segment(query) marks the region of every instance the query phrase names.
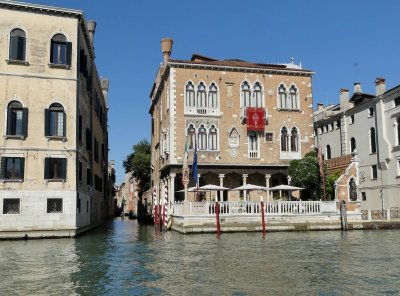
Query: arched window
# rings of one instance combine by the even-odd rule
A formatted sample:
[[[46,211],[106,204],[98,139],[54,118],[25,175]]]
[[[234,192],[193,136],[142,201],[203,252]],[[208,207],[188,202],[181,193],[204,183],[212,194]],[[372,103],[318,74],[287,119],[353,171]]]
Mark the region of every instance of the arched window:
[[[283,127],[281,130],[281,151],[289,151],[289,145],[288,131],[286,127]]]
[[[349,190],[350,200],[353,201],[357,201],[357,189],[356,184],[353,178],[352,177],[349,183]]]
[[[370,143],[371,153],[376,153],[376,141],[375,128],[371,127],[373,128],[370,128]]]
[[[209,144],[209,150],[217,150],[218,144],[217,142],[218,136],[217,130],[213,124],[209,130],[209,141],[208,146]]]
[[[216,108],[218,107],[217,96],[218,91],[216,86],[213,82],[209,88],[209,94],[208,92],[209,101],[208,103],[210,108]]]
[[[48,108],[50,109],[45,109],[45,135],[51,137],[65,137],[66,135],[66,115],[64,111],[64,109],[62,105],[58,103],[54,103]]]
[[[21,61],[25,61],[26,59],[26,33],[21,29],[15,29],[11,31],[10,36],[9,58],[10,60]]]
[[[254,86],[253,96],[253,100],[251,108],[252,107],[262,107],[262,89],[260,83],[256,82]]]
[[[70,66],[71,64],[71,56],[72,46],[71,42],[67,42],[67,41],[66,37],[62,34],[57,34],[55,35],[54,35],[51,41],[50,63],[56,65],[66,65]]]
[[[326,159],[331,159],[331,149],[330,145],[327,145],[326,148]]]
[[[297,128],[293,127],[291,131],[291,151],[293,152],[298,151],[298,133]]]
[[[194,149],[195,145],[195,129],[193,125],[194,124],[190,124],[187,130],[187,135],[189,138],[189,149]]]
[[[23,107],[21,103],[17,101],[13,101],[9,103],[7,110],[7,126],[6,133],[7,135],[22,136],[27,136],[27,123],[28,111],[27,109]]]
[[[356,148],[356,142],[355,138],[351,138],[350,143],[351,141],[350,145],[351,143],[351,152],[353,152]]]
[[[250,107],[250,87],[248,83],[246,82],[245,81],[242,85],[241,89],[242,95],[243,104],[241,105],[244,107]]]
[[[201,150],[207,150],[207,132],[204,126],[205,125],[201,125],[198,132],[198,149]]]
[[[236,128],[234,127],[233,127],[229,134],[228,139],[230,148],[231,147],[238,147],[239,145],[239,134]]]
[[[289,107],[286,104],[286,89],[284,85],[283,84],[281,85],[280,86],[278,90],[279,102],[279,104],[280,108],[285,109]]]
[[[248,135],[248,141],[249,158],[258,158],[258,137],[256,133],[254,132],[250,132]]]
[[[194,107],[195,105],[194,88],[194,87],[192,83],[193,82],[189,82],[186,86],[186,107]]]
[[[295,86],[293,84],[290,88],[289,93],[289,101],[290,103],[288,108],[294,109],[298,109],[297,96],[297,90]]]
[[[197,103],[196,107],[201,108],[205,108],[207,107],[206,98],[206,89],[204,83],[200,83],[198,87],[197,96]]]

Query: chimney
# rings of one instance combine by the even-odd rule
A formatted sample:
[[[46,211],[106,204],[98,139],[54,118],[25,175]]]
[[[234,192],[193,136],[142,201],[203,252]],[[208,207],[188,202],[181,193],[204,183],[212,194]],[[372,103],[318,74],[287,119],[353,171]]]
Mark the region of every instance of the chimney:
[[[93,43],[96,26],[96,21],[92,20],[88,20],[86,23],[89,34],[89,36],[93,47]]]
[[[109,80],[106,78],[101,78],[101,86],[103,95],[105,99],[106,107],[107,109],[108,107],[108,98],[109,84]]]
[[[163,61],[164,67],[168,62],[172,51],[172,47],[173,41],[171,38],[163,38],[161,41],[161,46],[163,57]]]
[[[354,93],[361,93],[362,91],[361,87],[361,83],[357,82],[355,83],[354,84]]]
[[[115,169],[115,160],[111,160],[110,162],[110,166],[114,169]]]
[[[341,88],[340,91],[340,110],[347,110],[349,107],[349,90],[347,89]]]
[[[324,104],[322,103],[317,103],[317,110],[319,111],[323,111],[324,107]]]
[[[386,90],[386,88],[385,79],[383,77],[379,77],[375,79],[376,92],[376,96],[382,95]]]

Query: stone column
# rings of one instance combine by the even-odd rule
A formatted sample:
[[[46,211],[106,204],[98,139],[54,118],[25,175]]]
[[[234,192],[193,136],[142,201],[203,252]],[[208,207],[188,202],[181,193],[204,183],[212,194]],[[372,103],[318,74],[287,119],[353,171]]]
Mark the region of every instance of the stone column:
[[[266,188],[270,188],[270,181],[271,175],[269,174],[265,174],[266,186]],[[266,191],[266,201],[270,201],[270,192],[268,191]]]
[[[175,180],[176,174],[177,173],[171,172],[169,176],[170,176],[170,184],[169,188],[170,196],[170,204],[171,204],[175,203]]]
[[[247,180],[248,174],[242,174],[243,181],[243,185],[246,185],[247,184]],[[247,192],[248,191],[244,190],[244,201],[247,201]]]
[[[219,174],[220,186],[223,187],[223,181],[225,174]],[[220,191],[220,201],[223,201],[223,191]]]

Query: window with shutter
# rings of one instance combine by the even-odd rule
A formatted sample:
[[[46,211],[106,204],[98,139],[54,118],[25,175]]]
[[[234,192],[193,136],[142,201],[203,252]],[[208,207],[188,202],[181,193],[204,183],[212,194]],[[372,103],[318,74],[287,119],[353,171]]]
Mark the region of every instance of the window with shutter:
[[[62,34],[58,34],[54,35],[51,41],[50,60],[50,64],[55,66],[59,65],[64,66],[71,66],[72,50],[72,43],[67,41],[66,37]]]
[[[26,59],[26,34],[23,30],[19,29],[15,29],[11,31],[10,36],[9,57],[10,61],[25,61]]]
[[[65,137],[66,135],[66,114],[62,105],[57,103],[55,103],[50,106],[50,108],[45,110],[45,135],[49,137]]]
[[[20,180],[24,179],[24,158],[18,157],[3,157],[1,160],[1,178],[7,180]]]
[[[48,180],[65,180],[66,178],[66,170],[67,160],[64,158],[51,158],[51,157],[45,159],[45,174],[44,178]]]
[[[7,111],[7,123],[6,134],[9,136],[27,136],[27,131],[28,109],[24,108],[23,108],[21,103],[17,101],[13,101],[9,103]]]

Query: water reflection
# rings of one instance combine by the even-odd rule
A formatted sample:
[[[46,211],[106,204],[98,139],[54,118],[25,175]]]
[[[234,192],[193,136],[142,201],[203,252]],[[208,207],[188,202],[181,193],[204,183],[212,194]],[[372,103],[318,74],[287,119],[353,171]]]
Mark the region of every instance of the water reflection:
[[[105,226],[76,239],[13,241],[0,241],[0,294],[9,295],[17,294],[76,295],[273,295],[400,295],[400,258],[399,254],[400,232],[395,231],[308,232],[268,233],[264,242],[261,233],[222,234],[219,241],[215,239],[215,234],[183,235],[173,232],[164,233],[156,232],[153,227],[138,227],[136,221],[116,219]]]

